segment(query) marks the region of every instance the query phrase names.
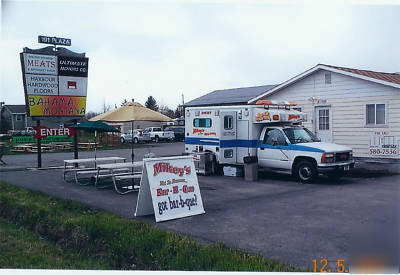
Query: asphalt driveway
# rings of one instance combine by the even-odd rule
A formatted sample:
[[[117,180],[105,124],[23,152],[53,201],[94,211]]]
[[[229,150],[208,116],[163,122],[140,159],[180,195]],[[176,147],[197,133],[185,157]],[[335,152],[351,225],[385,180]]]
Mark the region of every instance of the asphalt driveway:
[[[95,208],[102,209],[126,217],[152,223],[156,226],[187,235],[205,243],[221,241],[229,246],[259,253],[268,258],[301,267],[313,268],[313,259],[327,259],[329,263],[327,267],[334,271],[337,266],[337,260],[343,259],[347,269],[354,254],[373,252],[386,253],[385,257],[398,258],[397,250],[398,244],[399,189],[400,175],[355,174],[344,178],[339,182],[330,182],[324,178],[319,179],[317,183],[304,185],[294,182],[290,176],[266,173],[261,173],[258,182],[246,182],[241,178],[218,176],[208,177],[198,176],[204,206],[206,214],[159,223],[155,223],[154,216],[135,218],[134,213],[136,205],[137,192],[121,196],[111,189],[98,190],[91,186],[79,186],[72,182],[62,182],[62,170],[56,169],[49,170],[29,170],[1,172],[1,180],[8,183],[43,192],[60,198],[76,200]],[[177,148],[166,148],[172,144],[164,144],[158,152],[168,152]],[[13,156],[8,156],[11,162]]]

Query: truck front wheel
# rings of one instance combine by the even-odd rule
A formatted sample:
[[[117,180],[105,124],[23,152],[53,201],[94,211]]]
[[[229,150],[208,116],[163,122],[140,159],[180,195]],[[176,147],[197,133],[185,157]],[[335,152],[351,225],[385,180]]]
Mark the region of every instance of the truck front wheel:
[[[294,170],[294,175],[298,181],[299,180],[302,183],[310,183],[314,181],[317,175],[317,170],[314,164],[311,162],[307,160],[302,160],[297,163]]]
[[[154,139],[156,143],[159,143],[159,137],[157,136],[156,135]]]

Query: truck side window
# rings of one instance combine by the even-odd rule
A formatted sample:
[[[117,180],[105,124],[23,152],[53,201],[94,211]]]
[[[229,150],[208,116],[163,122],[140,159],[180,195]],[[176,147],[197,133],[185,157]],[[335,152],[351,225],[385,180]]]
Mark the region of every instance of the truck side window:
[[[284,135],[277,129],[267,129],[267,130],[264,137],[263,142],[265,144],[274,146],[279,145],[287,145],[286,142]]]
[[[224,128],[225,130],[229,130],[233,129],[233,116],[229,115],[228,116],[224,116]]]
[[[210,128],[212,125],[211,119],[209,118],[197,118],[193,120],[193,126],[196,127]]]

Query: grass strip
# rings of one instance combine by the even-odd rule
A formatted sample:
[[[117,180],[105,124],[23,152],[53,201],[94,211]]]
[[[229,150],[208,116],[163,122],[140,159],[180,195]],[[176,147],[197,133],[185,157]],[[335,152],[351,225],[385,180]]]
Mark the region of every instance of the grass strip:
[[[85,257],[69,251],[65,251],[60,247],[51,242],[50,242],[39,237],[30,231],[8,222],[4,219],[0,217],[0,268],[56,269],[111,269],[111,266],[106,265],[104,262],[89,257]]]
[[[29,191],[25,189],[0,182],[0,216],[13,223],[20,225],[65,249],[86,257],[95,257],[114,269],[170,270],[236,271],[296,271],[293,267],[266,259],[257,254],[253,254],[234,249],[230,249],[221,243],[209,246],[200,244],[189,238],[157,228],[149,224],[128,219],[104,212],[91,209],[80,203],[68,200],[60,200],[35,191]]]

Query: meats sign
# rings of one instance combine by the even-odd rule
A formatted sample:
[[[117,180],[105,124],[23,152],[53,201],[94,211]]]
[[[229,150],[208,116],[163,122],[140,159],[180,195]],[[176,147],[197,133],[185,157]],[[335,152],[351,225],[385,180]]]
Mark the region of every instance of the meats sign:
[[[23,76],[25,95],[25,100],[29,116],[34,117],[83,117],[86,113],[87,77],[88,75],[88,58],[81,56],[65,56],[59,55],[37,54],[41,50],[37,50],[34,54],[26,52],[20,54]]]

